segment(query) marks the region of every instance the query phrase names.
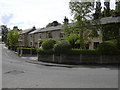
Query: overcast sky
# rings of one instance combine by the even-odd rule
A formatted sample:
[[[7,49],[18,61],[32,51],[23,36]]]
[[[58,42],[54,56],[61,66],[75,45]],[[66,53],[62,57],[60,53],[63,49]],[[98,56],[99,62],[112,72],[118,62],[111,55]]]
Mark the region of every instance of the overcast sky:
[[[4,25],[2,24],[8,25],[6,26],[12,29],[13,26],[18,26],[18,28],[23,29],[32,28],[30,27],[36,26],[36,28],[40,28],[45,27],[48,23],[53,21],[56,20],[61,23],[62,23],[65,16],[66,16],[70,19],[72,19],[72,17],[70,13],[69,5],[69,1],[71,0],[0,0],[0,25]],[[111,8],[113,9],[115,7],[114,0],[111,0]],[[105,0],[101,0],[103,1]]]

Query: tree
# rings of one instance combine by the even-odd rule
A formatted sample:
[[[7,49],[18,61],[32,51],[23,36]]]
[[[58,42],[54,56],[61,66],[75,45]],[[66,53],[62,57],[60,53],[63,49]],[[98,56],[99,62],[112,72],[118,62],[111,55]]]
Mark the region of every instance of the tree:
[[[19,33],[18,35],[18,30],[14,29],[10,31],[9,31],[7,35],[8,43],[8,45],[13,47],[14,46],[18,44],[18,39]]]
[[[6,25],[1,25],[0,27],[2,31],[2,42],[6,43],[7,39],[7,37],[8,29]]]
[[[116,8],[115,8],[117,12],[120,12],[120,1],[117,1],[116,4]]]
[[[120,24],[118,23],[110,23],[108,24],[102,25],[103,41],[104,39],[104,41],[109,40],[115,40],[117,42],[117,46],[120,50],[120,27],[119,29]]]
[[[58,21],[54,21],[52,22],[47,24],[46,27],[54,26],[61,25]]]
[[[104,17],[108,17],[111,16],[110,13],[110,0],[105,0],[104,5],[105,5],[103,13],[104,13]]]
[[[79,34],[71,33],[67,38],[67,39],[71,45],[73,47],[71,48],[76,48],[77,41],[78,41],[80,37]]]
[[[94,19],[98,19],[101,18],[101,13],[102,15],[101,10],[102,9],[100,0],[97,0],[96,2],[96,6],[94,16],[93,14],[94,18]]]
[[[85,49],[86,43],[88,41],[89,37],[92,32],[92,31],[89,30],[93,30],[93,22],[95,22],[91,20],[93,20],[92,13],[93,9],[94,11],[94,2],[79,2],[73,1],[75,2],[71,1],[69,4],[69,6],[71,10],[72,15],[74,15],[74,19],[75,23],[74,31],[78,31],[80,34],[80,47],[81,49]]]
[[[118,1],[116,2],[116,6],[115,10],[117,14],[117,16],[120,16],[120,1]]]

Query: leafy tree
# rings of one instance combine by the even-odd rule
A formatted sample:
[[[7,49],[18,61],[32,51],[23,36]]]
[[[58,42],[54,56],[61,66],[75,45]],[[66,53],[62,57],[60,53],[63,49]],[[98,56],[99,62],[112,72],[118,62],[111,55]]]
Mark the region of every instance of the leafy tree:
[[[46,27],[54,26],[61,25],[58,21],[54,21],[52,22],[47,24]]]
[[[61,26],[63,27],[63,31],[65,32],[65,36],[69,37],[68,36],[72,33],[76,33],[75,34],[79,32],[79,30],[80,29],[76,28],[75,23],[71,23],[74,25],[70,26],[72,25],[65,23]]]
[[[116,40],[117,44],[117,46],[120,50],[120,29],[119,28],[120,24],[118,23],[110,23],[108,24],[102,25],[103,41],[104,39],[104,41],[109,40]]]
[[[110,0],[105,0],[104,5],[105,5],[104,9],[104,13],[103,11],[104,14],[104,17],[108,17],[111,16],[110,13]]]
[[[100,18],[102,13],[101,14],[101,9],[102,9],[100,0],[97,0],[96,2],[96,6],[94,16],[93,14],[94,18],[95,19],[99,19]]]
[[[74,15],[75,27],[72,27],[75,29],[73,29],[76,33],[78,31],[80,34],[80,47],[81,49],[85,49],[86,41],[88,41],[89,37],[92,32],[92,31],[89,30],[94,30],[93,25],[93,23],[98,23],[94,21],[91,20],[93,20],[92,13],[93,9],[94,11],[94,2],[79,2],[73,1],[75,2],[71,1],[69,4],[69,6],[71,10],[72,15]]]
[[[120,1],[118,1],[116,2],[116,6],[115,10],[119,17],[120,15]]]
[[[2,31],[1,35],[2,33],[2,42],[8,43],[7,42],[7,37],[8,29],[6,25],[1,25],[0,27]]]
[[[116,4],[116,11],[119,12],[120,12],[120,1],[117,1]]]
[[[18,44],[18,39],[19,33],[18,35],[18,30],[14,30],[14,29],[10,31],[9,31],[7,35],[8,43],[9,46],[14,46]]]
[[[73,48],[77,47],[75,46],[80,37],[79,34],[71,33],[67,38],[67,39],[71,45],[72,47]]]

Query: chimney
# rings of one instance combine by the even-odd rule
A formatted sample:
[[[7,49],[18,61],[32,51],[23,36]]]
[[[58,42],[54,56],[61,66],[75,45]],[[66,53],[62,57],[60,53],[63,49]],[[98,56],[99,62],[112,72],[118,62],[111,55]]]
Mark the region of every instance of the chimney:
[[[33,26],[33,30],[36,30],[36,28],[37,27]]]
[[[69,22],[68,18],[65,16],[64,20],[64,24],[68,24]]]
[[[57,21],[53,21],[53,26],[58,26],[58,22]]]
[[[15,26],[12,28],[18,30],[18,26]]]

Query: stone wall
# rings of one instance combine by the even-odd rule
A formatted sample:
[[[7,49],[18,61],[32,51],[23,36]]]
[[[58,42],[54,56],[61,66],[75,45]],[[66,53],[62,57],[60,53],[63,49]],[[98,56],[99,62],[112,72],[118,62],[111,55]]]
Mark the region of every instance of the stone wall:
[[[120,64],[120,55],[97,55],[99,56],[95,55],[97,56],[93,55],[81,55],[83,54],[79,55],[40,55],[39,53],[38,57],[38,61],[51,62],[55,63],[59,63],[74,64]]]
[[[37,55],[37,51],[34,49],[17,49],[18,54],[19,56],[28,55]]]

